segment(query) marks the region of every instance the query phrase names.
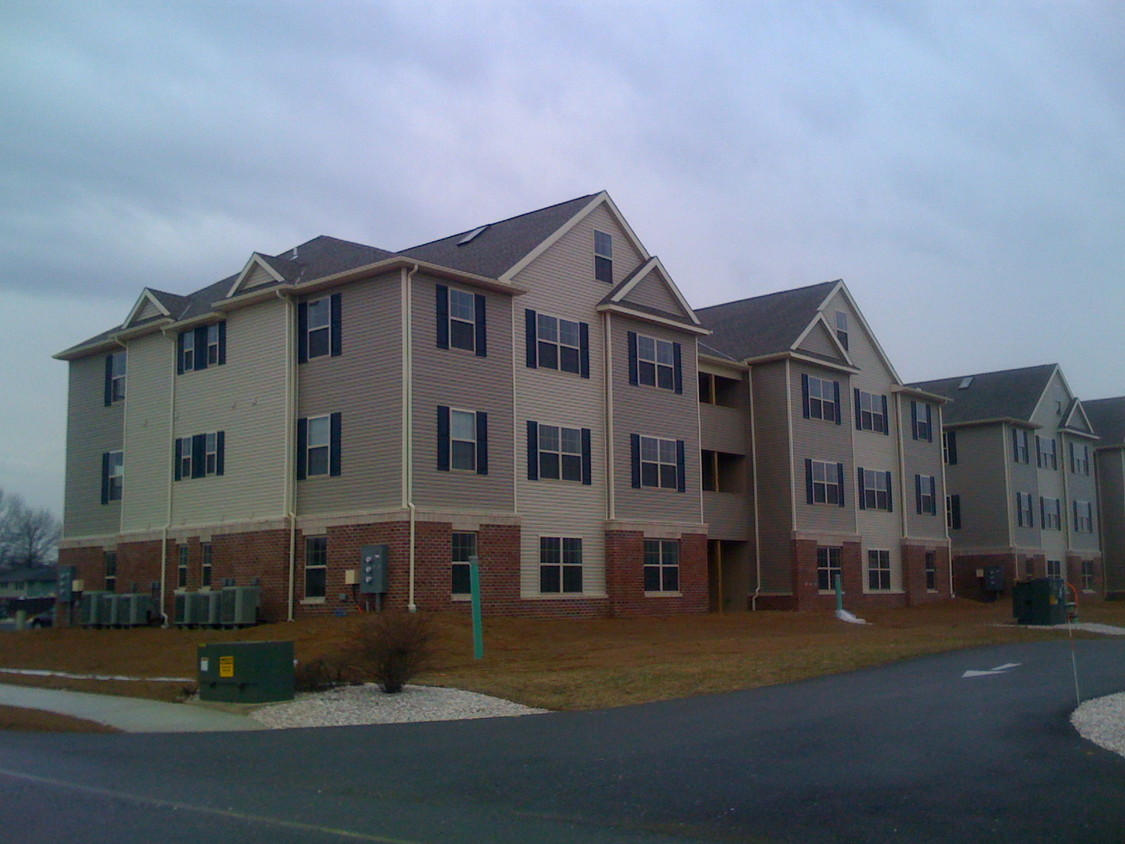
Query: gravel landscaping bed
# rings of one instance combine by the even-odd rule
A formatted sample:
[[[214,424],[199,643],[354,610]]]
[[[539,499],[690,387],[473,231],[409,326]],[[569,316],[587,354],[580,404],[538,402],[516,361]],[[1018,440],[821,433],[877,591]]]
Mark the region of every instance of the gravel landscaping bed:
[[[1084,702],[1071,716],[1071,722],[1081,735],[1088,740],[1106,749],[1125,756],[1125,693],[1120,693]]]

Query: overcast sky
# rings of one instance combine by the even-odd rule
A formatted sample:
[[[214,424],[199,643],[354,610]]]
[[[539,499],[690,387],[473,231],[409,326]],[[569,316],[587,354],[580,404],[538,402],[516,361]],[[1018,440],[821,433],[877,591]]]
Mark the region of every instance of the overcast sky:
[[[134,2],[6,0],[0,7],[0,389],[0,486],[61,514],[67,365],[49,355],[123,321],[144,286],[185,294],[240,270],[253,250],[273,255],[321,233],[395,250],[593,192],[607,189],[650,253],[658,255],[691,304],[699,307],[843,277],[901,376],[910,381],[1058,361],[1081,399],[1125,394],[1122,331],[1125,320],[1125,2],[585,2]]]

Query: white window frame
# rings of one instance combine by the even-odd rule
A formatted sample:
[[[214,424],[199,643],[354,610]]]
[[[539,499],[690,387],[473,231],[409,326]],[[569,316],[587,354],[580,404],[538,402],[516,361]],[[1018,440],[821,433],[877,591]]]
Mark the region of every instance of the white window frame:
[[[891,511],[891,501],[890,484],[887,472],[875,470],[862,469],[863,475],[863,489],[859,491],[863,494],[864,508],[868,510],[885,511]]]
[[[329,476],[331,469],[331,414],[307,417],[305,460],[305,477]],[[318,457],[323,453],[323,469],[314,463],[314,456]]]
[[[581,322],[541,313],[536,313],[536,361],[538,367],[576,374],[581,374]],[[549,362],[553,356],[554,366]],[[564,333],[569,337],[564,340]]]
[[[681,549],[679,540],[657,539],[645,538],[643,546],[643,575],[644,591],[646,595],[673,594],[680,594],[680,563]],[[650,588],[650,577],[654,577],[659,588]]]
[[[867,549],[867,584],[869,592],[886,592],[891,591],[892,585],[890,551],[879,549]]]
[[[453,531],[451,535],[451,546],[450,550],[451,560],[451,595],[456,598],[467,597],[471,595],[471,585],[469,569],[471,557],[477,555],[479,538],[477,533],[472,531]],[[465,587],[464,591],[457,591],[458,580],[463,580]],[[471,541],[467,541],[466,537],[471,537]]]
[[[111,404],[125,399],[126,389],[127,354],[125,350],[111,353],[111,381],[110,388]]]
[[[835,423],[838,422],[836,411],[836,396],[837,382],[811,375],[807,375],[808,393],[809,417]]]
[[[613,235],[594,229],[594,252],[595,278],[601,282],[613,284]]]
[[[107,493],[107,501],[121,501],[123,497],[124,473],[124,455],[123,450],[115,450],[109,452],[107,475],[108,488]]]
[[[1033,497],[1031,493],[1026,493],[1017,491],[1016,496],[1017,522],[1017,526],[1023,528],[1034,528]]]
[[[1029,434],[1027,430],[1018,428],[1013,428],[1013,458],[1016,463],[1030,464]]]
[[[839,507],[843,494],[843,489],[840,482],[838,463],[811,459],[813,498],[813,504],[826,504]]]
[[[324,601],[327,594],[328,545],[328,535],[306,536],[304,587],[304,601]],[[319,590],[320,594],[311,594],[309,587],[310,583],[309,578],[310,574],[317,574],[324,579],[315,591]]]
[[[455,288],[451,286],[448,290],[449,347],[475,353],[476,349],[477,320],[476,309],[476,297],[473,293]]]
[[[1041,497],[1041,528],[1044,530],[1061,530],[1061,499],[1055,498]]]
[[[858,389],[860,403],[859,412],[859,430],[864,430],[882,434],[887,433],[889,429],[887,416],[883,411],[884,395],[871,393]]]
[[[213,546],[211,542],[203,542],[201,545],[201,572],[200,587],[208,587],[212,585],[213,562]]]
[[[842,576],[842,547],[834,546],[817,546],[817,573],[818,591],[826,593],[835,591],[835,576]]]
[[[539,590],[542,595],[578,595],[584,592],[583,575],[583,545],[581,537],[567,536],[539,536]],[[557,570],[558,588],[544,589],[544,575],[546,570]],[[577,578],[577,588],[573,588],[575,574]]]
[[[1046,560],[1046,569],[1047,577],[1062,579],[1062,562],[1059,560]]]
[[[332,336],[331,331],[332,313],[331,296],[326,296],[319,299],[308,301],[306,305],[306,340],[307,360],[331,356]],[[316,344],[323,342],[323,351],[315,350]]]
[[[219,323],[214,323],[207,326],[207,344],[206,353],[208,366],[214,366],[219,364],[220,343],[219,328]]]
[[[653,488],[677,490],[679,486],[678,440],[643,435],[639,435],[639,464],[640,484],[641,488]],[[656,473],[656,483],[650,483],[652,472]],[[667,460],[670,451],[671,461]]]
[[[473,411],[450,408],[449,441],[449,466],[451,471],[457,471],[476,472],[478,459],[477,424],[477,412]],[[461,429],[467,424],[471,426],[470,435],[464,437],[465,431]]]
[[[104,569],[103,584],[104,590],[108,592],[115,592],[116,588],[117,570],[117,558],[116,551],[103,551],[103,565]]]
[[[178,546],[177,583],[179,589],[186,589],[188,584],[189,546],[185,543]]]
[[[193,371],[195,367],[195,335],[194,331],[189,330],[182,333],[182,340],[180,368],[185,372]]]
[[[1075,532],[1080,533],[1093,533],[1093,511],[1091,502],[1083,500],[1075,500]]]
[[[845,350],[849,350],[849,323],[847,311],[835,311],[835,324],[836,336]]]
[[[1057,470],[1058,466],[1057,456],[1057,443],[1055,437],[1048,437],[1044,438],[1036,435],[1039,468]],[[1048,442],[1050,445],[1050,451],[1045,446]]]
[[[1093,560],[1081,560],[1081,578],[1082,590],[1085,592],[1093,592],[1095,588],[1095,573]]]
[[[637,350],[637,384],[675,391],[675,350],[673,342],[644,335],[636,334]]]
[[[924,570],[925,582],[927,591],[932,592],[937,591],[937,564],[935,551],[924,551]]]
[[[928,475],[918,475],[919,493],[919,501],[921,508],[921,514],[928,515],[936,515],[936,477]],[[935,491],[931,495],[931,488]]]
[[[583,460],[582,429],[559,425],[539,423],[537,427],[537,444],[538,478],[543,479],[582,483],[582,464]]]

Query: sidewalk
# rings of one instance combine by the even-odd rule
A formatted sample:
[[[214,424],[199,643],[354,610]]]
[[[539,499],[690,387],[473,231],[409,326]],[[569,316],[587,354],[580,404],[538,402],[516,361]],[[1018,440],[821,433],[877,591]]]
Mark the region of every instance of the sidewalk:
[[[138,698],[0,684],[0,704],[16,707],[42,710],[71,716],[111,726],[126,732],[150,733],[159,732],[185,732],[240,731],[264,729],[262,725],[246,716],[221,711],[200,705],[167,703]]]

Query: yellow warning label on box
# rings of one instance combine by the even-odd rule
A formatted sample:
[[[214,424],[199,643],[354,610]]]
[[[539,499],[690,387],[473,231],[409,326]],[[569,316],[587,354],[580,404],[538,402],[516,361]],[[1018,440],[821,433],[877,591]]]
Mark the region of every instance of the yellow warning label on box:
[[[219,656],[219,676],[222,678],[233,678],[235,675],[235,661],[233,655]]]

